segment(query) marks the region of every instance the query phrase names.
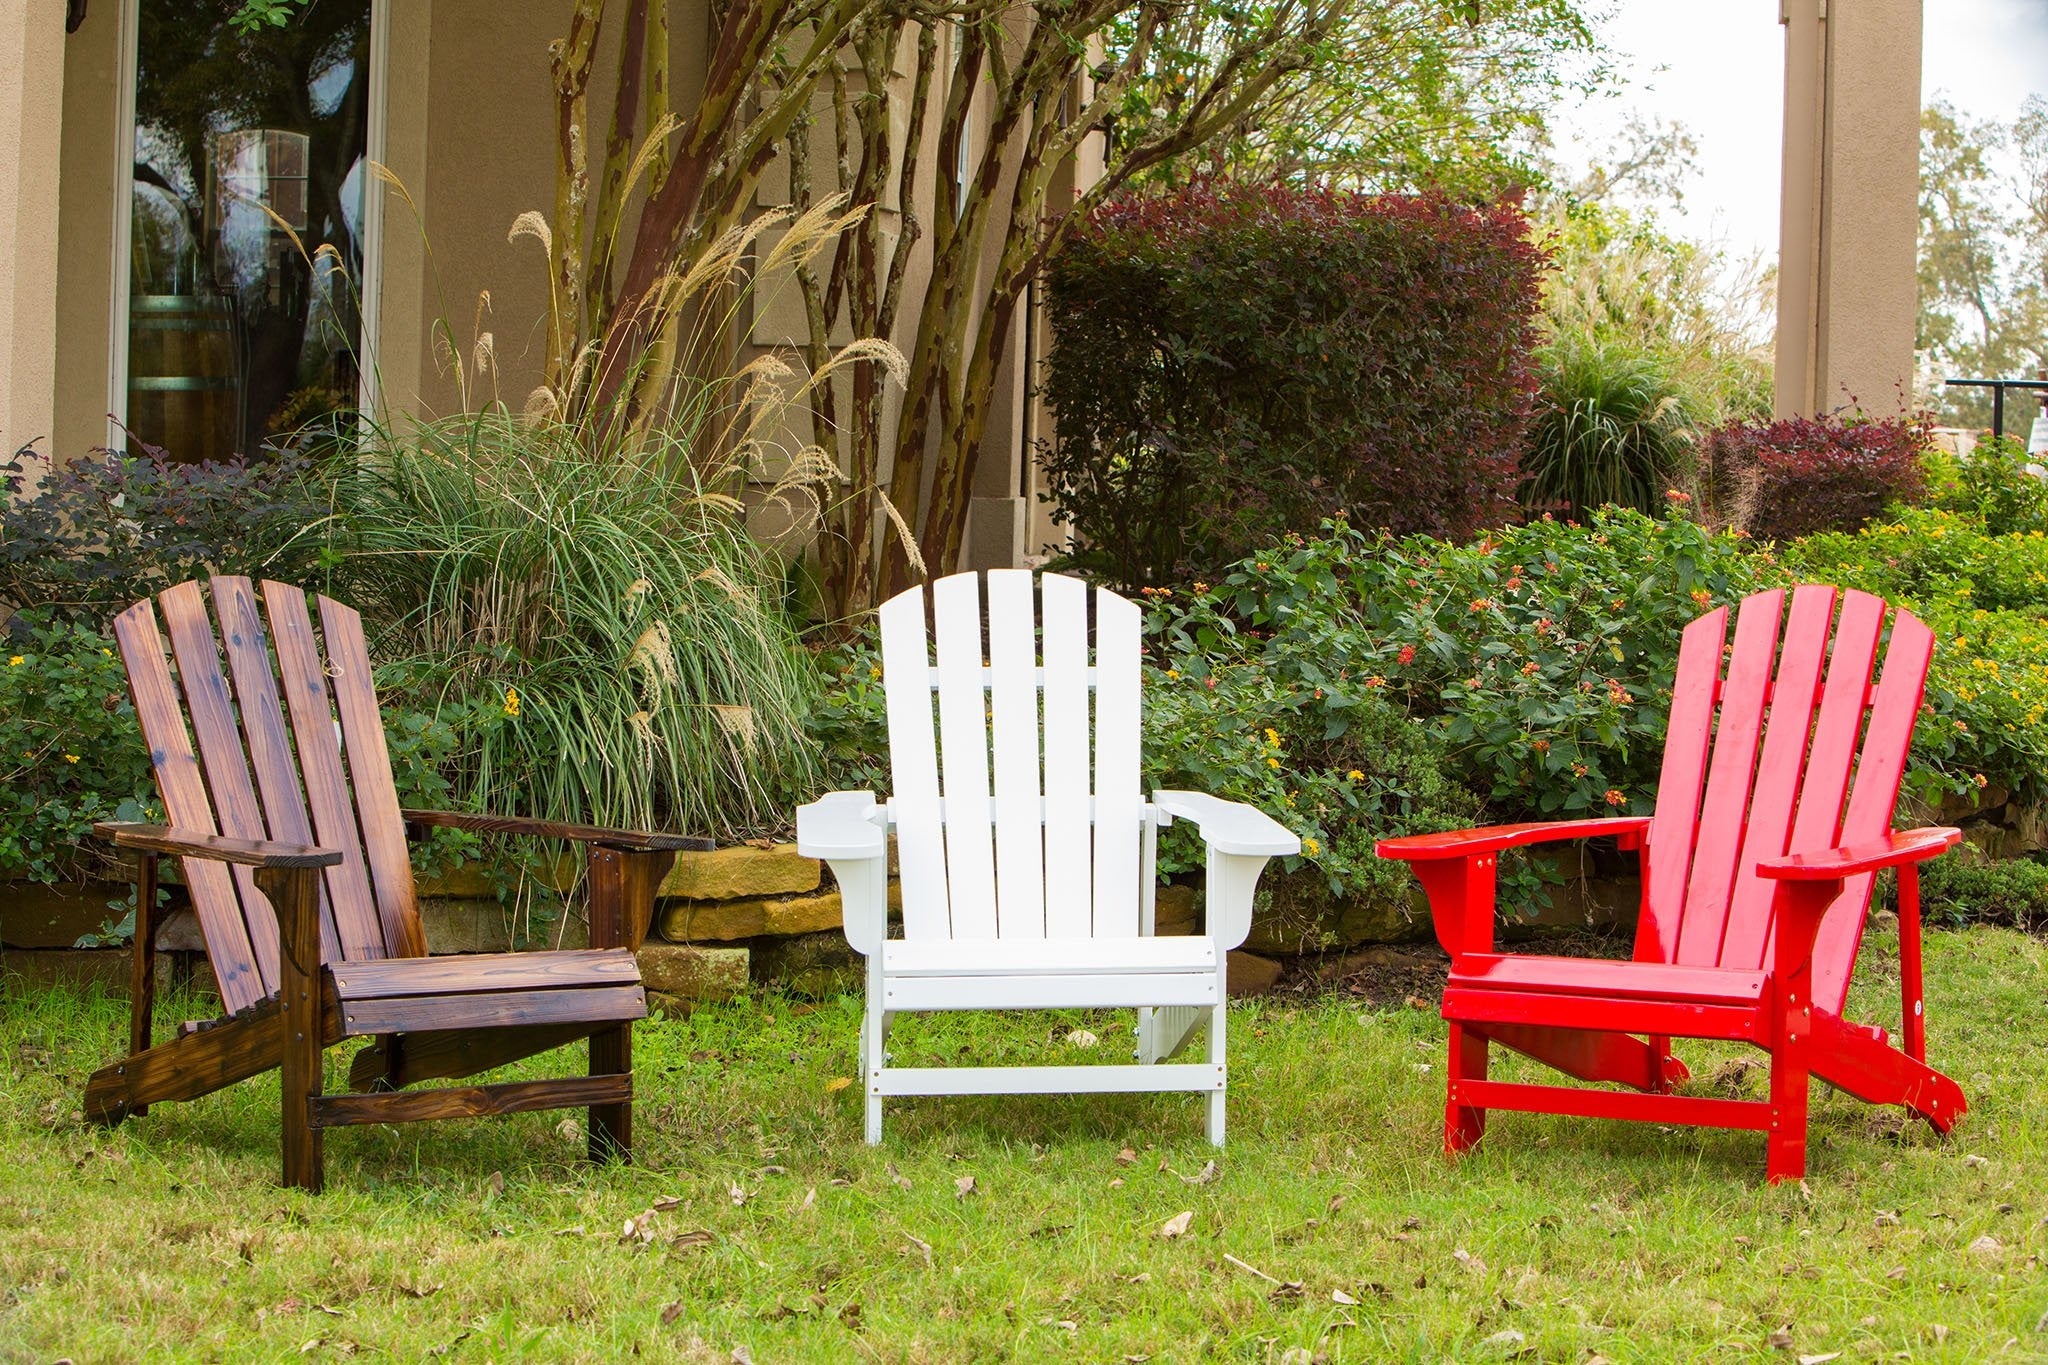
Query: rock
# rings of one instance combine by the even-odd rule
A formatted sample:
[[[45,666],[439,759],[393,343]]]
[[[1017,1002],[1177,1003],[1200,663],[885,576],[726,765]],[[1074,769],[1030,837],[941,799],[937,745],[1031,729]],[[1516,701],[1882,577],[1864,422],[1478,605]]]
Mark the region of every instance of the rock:
[[[1408,942],[1430,934],[1427,902],[1418,884],[1393,899],[1363,896],[1331,897],[1325,876],[1311,867],[1281,874],[1269,866],[1256,896],[1250,933],[1243,947],[1252,952],[1284,956],[1341,949],[1364,943]]]
[[[825,998],[861,992],[864,984],[864,959],[852,950],[841,932],[830,931],[785,938],[761,939],[753,947],[752,976],[755,983],[778,985],[793,993],[814,998]]]
[[[640,947],[637,958],[644,985],[650,993],[687,1001],[730,1000],[746,991],[750,977],[750,954],[747,948],[710,948],[649,942]]]
[[[843,928],[842,893],[834,890],[808,896],[781,898],[754,898],[726,901],[679,900],[657,905],[656,924],[662,937],[672,942],[727,942],[762,937],[784,937]],[[891,910],[900,910],[901,884],[891,881],[888,892]]]
[[[1234,950],[1228,954],[1227,967],[1228,994],[1235,997],[1262,995],[1272,990],[1279,980],[1284,969],[1281,963],[1252,953]]]
[[[1184,936],[1198,932],[1197,889],[1194,885],[1170,884],[1161,886],[1157,889],[1155,901],[1155,934],[1161,936]]]
[[[795,844],[778,844],[766,849],[741,845],[708,852],[679,854],[659,893],[661,897],[713,901],[795,895],[815,891],[822,882],[822,863],[798,855]]]
[[[422,899],[419,906],[426,945],[431,954],[490,953],[539,948],[581,949],[588,946],[588,923],[578,914],[562,923],[559,904],[542,904],[540,915],[516,914],[497,898],[433,898]]]

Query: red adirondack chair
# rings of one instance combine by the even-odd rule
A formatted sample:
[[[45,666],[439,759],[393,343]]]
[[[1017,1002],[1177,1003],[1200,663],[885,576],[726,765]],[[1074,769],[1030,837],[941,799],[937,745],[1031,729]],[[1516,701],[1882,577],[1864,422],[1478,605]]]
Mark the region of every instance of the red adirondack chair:
[[[1968,1107],[1959,1086],[1925,1064],[1917,865],[1959,841],[1959,831],[1941,827],[1889,830],[1933,647],[1932,632],[1903,608],[1894,613],[1881,677],[1875,671],[1887,605],[1867,594],[1806,585],[1791,592],[1761,592],[1741,602],[1729,651],[1726,607],[1691,622],[1682,635],[1655,815],[1521,824],[1381,841],[1379,856],[1410,861],[1428,894],[1436,935],[1453,960],[1441,1011],[1450,1024],[1445,1150],[1454,1154],[1480,1140],[1489,1108],[1756,1130],[1767,1133],[1767,1179],[1800,1179],[1805,1173],[1809,1075],[1870,1102],[1904,1105],[1946,1133]],[[1496,857],[1502,848],[1604,835],[1641,852],[1642,902],[1633,961],[1587,960],[1494,950]],[[1877,870],[1898,868],[1903,1050],[1892,1048],[1884,1028],[1848,1022],[1842,1014]],[[1672,1036],[1747,1041],[1771,1055],[1768,1101],[1672,1094],[1690,1074],[1669,1049]],[[1488,1043],[1498,1042],[1582,1081],[1619,1083],[1626,1091],[1488,1080]]]

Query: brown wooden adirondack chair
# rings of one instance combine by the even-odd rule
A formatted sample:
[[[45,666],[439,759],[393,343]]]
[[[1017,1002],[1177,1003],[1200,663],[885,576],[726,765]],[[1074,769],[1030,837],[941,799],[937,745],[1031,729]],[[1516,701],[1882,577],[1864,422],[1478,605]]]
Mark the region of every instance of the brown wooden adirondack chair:
[[[105,824],[98,832],[140,857],[129,1056],[96,1072],[84,1093],[87,1116],[112,1125],[158,1101],[192,1099],[275,1067],[282,1071],[284,1182],[317,1192],[323,1183],[322,1133],[328,1127],[588,1106],[591,1157],[631,1155],[631,1026],[647,1009],[633,950],[645,931],[655,891],[678,849],[711,848],[710,841],[520,819],[399,809],[359,614],[321,596],[317,634],[302,588],[263,582],[262,614],[248,578],[212,579],[213,614],[197,581],[176,586],[157,598],[171,658],[148,599],[120,614],[114,627],[169,824]],[[588,845],[590,950],[427,957],[407,848],[408,832],[432,826],[573,841]],[[222,999],[223,1019],[184,1026],[172,1041],[151,1044],[157,858],[179,857]],[[416,1080],[462,1077],[589,1038],[589,1076],[406,1092]],[[353,1036],[376,1040],[353,1058],[350,1095],[323,1095],[322,1049]]]
[[[1810,1074],[1868,1102],[1904,1105],[1946,1133],[1968,1107],[1959,1086],[1925,1063],[1917,864],[1957,843],[1960,832],[1940,826],[1893,834],[1890,825],[1934,644],[1930,630],[1907,611],[1894,612],[1882,677],[1874,671],[1887,606],[1866,593],[1837,590],[1809,585],[1793,590],[1788,621],[1783,591],[1760,592],[1741,602],[1724,678],[1725,607],[1693,621],[1682,635],[1655,815],[1516,825],[1382,841],[1379,855],[1411,861],[1428,895],[1437,936],[1453,959],[1441,1011],[1450,1024],[1445,1150],[1456,1153],[1481,1139],[1489,1108],[1764,1130],[1769,1181],[1804,1176]],[[1633,962],[1613,962],[1494,951],[1495,869],[1501,848],[1601,835],[1641,848],[1642,902]],[[1884,1028],[1847,1022],[1843,1012],[1877,870],[1898,868],[1903,1050],[1890,1047]],[[1770,1099],[1751,1101],[1670,1094],[1690,1073],[1670,1052],[1671,1036],[1740,1040],[1770,1053]],[[1495,1041],[1581,1080],[1629,1086],[1619,1091],[1488,1080],[1488,1044]]]

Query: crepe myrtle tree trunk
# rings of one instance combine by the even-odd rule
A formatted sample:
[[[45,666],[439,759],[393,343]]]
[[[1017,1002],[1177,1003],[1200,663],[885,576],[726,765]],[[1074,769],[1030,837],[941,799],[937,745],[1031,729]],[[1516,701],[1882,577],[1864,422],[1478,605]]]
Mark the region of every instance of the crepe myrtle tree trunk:
[[[1077,195],[1055,199],[1054,187],[1088,136],[1107,133],[1134,82],[1148,71],[1157,39],[1185,17],[1185,0],[972,0],[954,5],[881,5],[849,26],[848,59],[831,78],[831,141],[841,186],[856,208],[899,204],[901,229],[891,238],[873,210],[845,237],[824,274],[800,273],[812,367],[829,360],[828,336],[842,321],[854,336],[895,339],[904,353],[902,409],[887,452],[883,450],[884,373],[878,361],[854,365],[850,411],[839,421],[828,394],[813,413],[813,438],[839,456],[845,484],[827,499],[819,555],[827,613],[847,620],[926,573],[948,572],[962,548],[975,472],[999,376],[1028,285],[1077,222],[1131,178],[1242,127],[1347,15],[1353,0],[1270,4],[1170,110],[1135,138],[1115,140],[1101,176]],[[793,196],[803,208],[818,191],[821,132],[814,120],[802,117],[789,128]],[[929,233],[929,274],[921,292],[905,300],[905,267]],[[940,81],[940,18],[953,28],[950,58]],[[897,72],[912,45],[917,55],[907,79]]]

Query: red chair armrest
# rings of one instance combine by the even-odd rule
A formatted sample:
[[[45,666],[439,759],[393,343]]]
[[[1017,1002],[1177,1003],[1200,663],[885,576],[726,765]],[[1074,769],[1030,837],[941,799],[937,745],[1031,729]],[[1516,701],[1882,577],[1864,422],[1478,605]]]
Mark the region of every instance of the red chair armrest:
[[[1762,860],[1758,865],[1758,875],[1769,879],[1793,881],[1840,880],[1854,875],[1933,858],[1961,841],[1961,831],[1952,827],[1925,827],[1908,831],[1896,831],[1884,837],[1856,845]]]
[[[1626,848],[1639,839],[1650,823],[1649,817],[1617,817],[1498,825],[1443,833],[1402,837],[1378,841],[1375,852],[1381,858],[1417,861],[1456,858],[1524,845],[1603,836],[1619,836]]]

